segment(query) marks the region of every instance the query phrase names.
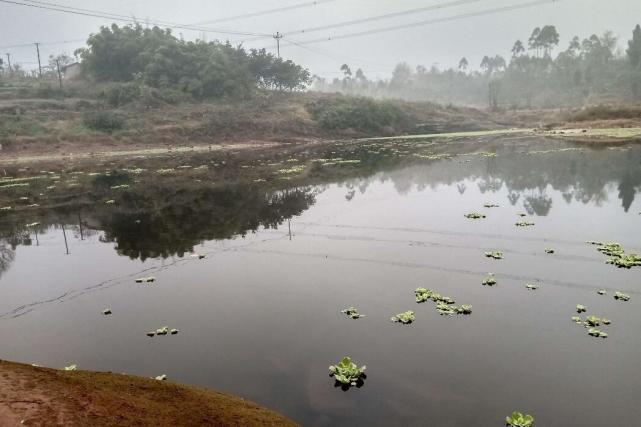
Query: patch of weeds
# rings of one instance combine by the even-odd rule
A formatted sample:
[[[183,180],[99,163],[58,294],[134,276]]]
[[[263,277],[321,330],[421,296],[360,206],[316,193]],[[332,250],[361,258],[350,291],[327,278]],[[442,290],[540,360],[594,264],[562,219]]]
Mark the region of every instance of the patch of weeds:
[[[99,111],[95,112],[84,113],[82,121],[84,125],[89,129],[96,131],[108,133],[112,133],[116,131],[124,129],[125,125],[125,118],[119,114],[109,111]]]
[[[524,414],[517,411],[514,411],[511,415],[506,417],[506,425],[513,427],[531,427],[534,422],[534,417],[530,415]]]
[[[612,243],[604,243],[592,241],[587,242],[593,245],[598,245],[597,250],[610,258],[606,260],[606,263],[613,265],[619,268],[624,268],[629,269],[636,266],[641,266],[641,256],[637,254],[627,254],[622,246],[618,243],[610,242]]]
[[[348,317],[352,319],[358,319],[362,317],[365,317],[365,315],[359,313],[357,308],[353,307],[348,308],[340,311],[343,313]]]
[[[439,314],[443,315],[466,314],[472,314],[472,305],[466,305],[456,306],[454,300],[449,297],[440,295],[440,294],[432,290],[424,288],[417,288],[415,291],[416,303],[422,303],[431,300],[436,302],[436,309]]]
[[[482,285],[485,286],[489,286],[491,287],[496,285],[497,283],[497,281],[493,273],[488,273],[488,274],[484,280],[482,281]]]
[[[503,252],[499,251],[487,251],[489,252],[485,252],[485,256],[492,259],[499,260],[503,259]]]
[[[405,311],[407,312],[400,313],[390,318],[391,321],[393,322],[406,324],[410,324],[415,321],[415,315],[414,311]]]
[[[615,291],[614,299],[620,301],[628,301],[630,300],[630,296],[627,294],[617,291],[616,293]]]
[[[329,375],[335,379],[337,386],[340,386],[344,389],[348,389],[352,386],[362,387],[365,376],[366,364],[360,367],[350,359],[352,358],[346,356],[337,364],[329,367]]]
[[[578,313],[582,313],[587,311],[587,307],[583,305],[579,304],[576,307]]]
[[[476,212],[470,212],[472,213],[464,214],[465,218],[472,219],[483,219],[487,216]]]

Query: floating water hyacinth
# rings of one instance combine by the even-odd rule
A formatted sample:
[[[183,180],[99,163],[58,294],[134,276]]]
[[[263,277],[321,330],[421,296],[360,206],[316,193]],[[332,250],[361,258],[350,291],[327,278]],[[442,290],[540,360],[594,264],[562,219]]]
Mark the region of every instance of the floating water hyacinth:
[[[534,422],[534,416],[524,414],[517,411],[514,411],[511,415],[506,417],[506,425],[513,427],[531,427]]]
[[[488,274],[484,280],[482,281],[482,285],[485,286],[493,286],[497,284],[497,280],[495,278],[493,273],[488,273]]]
[[[587,327],[588,326],[592,326],[590,327],[599,326],[601,322],[601,318],[594,316],[587,316],[585,322]]]
[[[487,216],[476,212],[470,212],[472,213],[464,214],[465,218],[472,219],[483,219]]]
[[[72,365],[64,367],[64,370],[67,371],[75,371],[77,370],[77,366],[76,364],[72,364]]]
[[[366,364],[360,367],[350,359],[352,358],[346,356],[337,364],[329,367],[329,375],[334,378],[337,383],[346,387],[362,385],[363,379],[367,377],[365,376]]]
[[[608,292],[604,289],[601,289],[597,291],[597,294],[602,295],[606,295],[607,293]]]
[[[579,304],[576,307],[578,313],[586,312],[587,311],[587,307],[583,305]]]
[[[577,316],[574,316],[570,319],[574,322],[581,325],[582,321],[581,317]]]
[[[157,329],[156,332],[157,335],[167,335],[169,332],[169,327],[165,326],[164,327]]]
[[[138,283],[150,283],[155,282],[155,278],[153,277],[145,277],[143,278],[139,278],[135,280],[137,284]]]
[[[178,334],[179,330],[177,329],[171,329],[170,332],[171,335],[175,335]]]
[[[554,254],[555,252],[555,250],[550,248],[546,248],[545,251],[546,254]]]
[[[628,301],[630,300],[630,296],[624,293],[618,292],[619,291],[615,292],[614,298],[615,300],[624,301]]]
[[[514,224],[518,227],[530,227],[535,225],[535,223],[528,222],[522,221],[521,221]]]
[[[496,204],[484,204],[484,207],[487,208],[497,208],[500,206]]]
[[[108,308],[108,309],[103,310],[102,313],[104,315],[111,315],[112,313],[111,309]]]
[[[149,333],[148,331],[146,335],[149,337],[153,337],[157,334],[156,333],[155,331],[150,331]]]
[[[394,316],[389,319],[393,322],[401,323],[406,324],[410,324],[415,321],[415,313],[412,311],[405,311],[407,312],[400,313]]]
[[[536,284],[526,284],[526,288],[529,290],[535,290],[539,289],[540,286]]]
[[[365,316],[365,315],[359,313],[357,308],[353,307],[348,308],[340,311],[343,313],[348,317],[352,319],[358,319]]]
[[[486,257],[494,259],[499,260],[503,259],[503,252],[499,251],[489,251],[484,253]]]
[[[607,338],[608,336],[608,334],[598,329],[594,328],[590,328],[589,330],[588,328],[588,335],[595,337]]]

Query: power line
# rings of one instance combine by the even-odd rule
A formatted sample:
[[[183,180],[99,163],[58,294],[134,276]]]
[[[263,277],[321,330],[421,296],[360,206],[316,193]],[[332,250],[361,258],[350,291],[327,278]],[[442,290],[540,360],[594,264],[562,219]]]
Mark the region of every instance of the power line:
[[[85,9],[71,8],[61,5],[55,5],[52,3],[37,2],[29,0],[32,4],[11,0],[0,0],[0,3],[10,4],[60,12],[83,16],[108,19],[136,24],[140,22],[136,19],[119,15]],[[154,24],[164,26],[170,28],[224,34],[233,35],[272,37],[270,34],[235,31],[218,29],[204,28],[186,25],[157,21],[148,20]]]
[[[39,43],[42,45],[49,45],[64,44],[77,43],[84,42],[87,40],[85,39],[78,39],[74,40],[67,40],[59,41],[47,42]],[[25,44],[20,44],[4,46],[0,46],[0,49],[8,49],[26,47],[32,47],[34,43],[23,43]]]
[[[192,25],[204,25],[223,22],[248,18],[283,12],[307,7],[314,6],[326,3],[333,2],[337,0],[318,0],[316,1],[312,1],[289,6],[282,7],[260,11],[253,12],[227,17],[220,18],[212,20],[197,22]]]
[[[442,18],[438,18],[399,25],[339,35],[337,36],[301,41],[300,44],[304,45],[351,38],[386,32],[423,26],[439,23],[447,22],[475,17],[522,9],[529,8],[546,4],[561,2],[563,0],[538,0],[530,2],[509,6],[501,7],[474,12],[466,13]]]
[[[428,6],[374,16],[365,18],[361,18],[337,23],[286,32],[283,34],[286,36],[298,34],[304,34],[348,26],[356,25],[408,15],[413,15],[419,13],[464,5],[474,3],[485,0],[456,0],[448,2],[435,4]],[[255,37],[257,38],[248,39],[244,41],[246,42],[256,41],[265,39],[265,37]]]
[[[396,65],[378,63],[359,59],[347,56],[334,53],[318,48],[313,48],[302,44],[298,42],[291,39],[283,39],[287,42],[291,44],[309,51],[313,53],[342,61],[346,61],[351,63],[360,64],[372,65],[380,67],[392,68]]]

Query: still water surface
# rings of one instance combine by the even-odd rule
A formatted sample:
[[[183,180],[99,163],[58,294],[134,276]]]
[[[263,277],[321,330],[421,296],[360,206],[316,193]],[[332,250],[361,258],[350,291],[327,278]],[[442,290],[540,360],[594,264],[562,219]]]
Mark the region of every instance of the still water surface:
[[[585,240],[616,241],[632,252],[641,252],[641,148],[632,146],[614,149],[535,152],[568,148],[557,142],[507,140],[493,147],[498,156],[474,155],[370,169],[355,176],[342,176],[279,192],[278,213],[231,195],[212,197],[216,208],[210,215],[178,197],[174,213],[155,218],[119,211],[89,215],[81,236],[77,223],[67,222],[68,256],[60,223],[44,224],[37,238],[28,232],[27,241],[5,239],[0,286],[0,358],[56,367],[77,363],[80,368],[153,376],[165,374],[173,381],[200,385],[243,396],[281,412],[304,425],[499,426],[513,409],[531,414],[541,426],[579,426],[636,425],[641,416],[641,309],[641,268],[625,270],[604,263],[605,257]],[[190,236],[221,218],[254,217],[246,223],[246,236],[207,231],[208,238],[197,238],[193,251],[207,256],[202,261],[174,248],[171,243]],[[327,367],[347,355],[369,368],[363,388],[341,391],[328,376]],[[474,307],[471,316],[439,316],[432,303],[415,304],[413,290],[422,285]],[[607,340],[588,336],[585,328],[572,322],[577,304],[587,305],[589,314],[611,318]],[[391,324],[390,316],[408,310],[417,312],[414,325]],[[148,338],[145,332],[165,326],[181,329],[179,335]],[[339,310],[354,305],[367,317],[349,320]],[[491,288],[480,285],[487,272],[495,273],[499,284]],[[630,294],[630,302],[617,302],[612,296],[616,289]],[[135,284],[134,278],[153,275],[157,281],[150,285]],[[504,251],[504,260],[486,259],[484,251]],[[463,215],[476,210],[488,218],[470,221]],[[518,228],[516,221],[534,222],[534,227]],[[525,290],[526,283],[540,284],[538,291]],[[109,306],[112,316],[99,314]],[[606,296],[596,294],[602,288],[609,290]]]

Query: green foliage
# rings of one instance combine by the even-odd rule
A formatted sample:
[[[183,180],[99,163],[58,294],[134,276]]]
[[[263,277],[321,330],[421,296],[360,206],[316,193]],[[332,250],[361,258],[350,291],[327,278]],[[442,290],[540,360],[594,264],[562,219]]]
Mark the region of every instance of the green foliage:
[[[485,252],[485,256],[492,259],[499,260],[503,259],[503,252],[499,251],[487,251],[489,252]]]
[[[464,214],[465,218],[472,219],[483,219],[487,216],[476,212],[472,212],[465,215]]]
[[[616,291],[614,297],[615,299],[621,301],[628,301],[630,300],[630,296],[627,294]]]
[[[364,317],[364,315],[359,313],[358,309],[354,307],[350,307],[348,308],[340,311],[343,313],[347,316],[352,319],[358,319],[362,317]]]
[[[359,368],[350,358],[346,356],[337,364],[329,367],[330,376],[333,376],[336,381],[341,384],[347,386],[355,386],[364,378],[365,374],[366,366],[364,365]]]
[[[534,422],[534,416],[524,414],[517,411],[514,411],[511,415],[506,417],[506,425],[513,427],[531,427]]]
[[[331,97],[321,98],[307,104],[307,109],[323,128],[330,130],[339,130],[352,129],[364,132],[378,132],[387,127],[400,127],[407,118],[401,109],[390,101],[380,101],[359,97],[340,97]]]
[[[497,284],[497,280],[496,279],[492,273],[489,273],[486,278],[482,281],[482,285],[485,286],[493,286]]]
[[[576,306],[578,314],[579,313],[585,312],[587,311],[587,307],[583,305],[579,304]]]
[[[117,113],[109,111],[99,111],[95,112],[88,112],[83,115],[83,125],[92,130],[108,133],[110,133],[121,130],[125,127],[125,121],[124,117]]]
[[[173,36],[170,30],[156,27],[145,28],[139,24],[121,27],[115,24],[110,27],[102,27],[100,31],[88,38],[88,47],[77,52],[82,58],[84,72],[97,81],[136,82],[161,90],[174,89],[187,93],[196,98],[226,97],[241,98],[250,95],[257,86],[266,88],[295,90],[304,88],[309,83],[309,72],[291,61],[284,61],[263,50],[247,52],[242,47],[234,47],[229,43],[195,41],[191,42],[183,41]],[[109,101],[118,105],[136,97],[137,87],[125,86],[116,93],[109,94]]]
[[[394,316],[389,319],[393,322],[401,323],[405,324],[409,324],[415,321],[415,313],[412,311],[405,311],[407,312],[400,313]]]

